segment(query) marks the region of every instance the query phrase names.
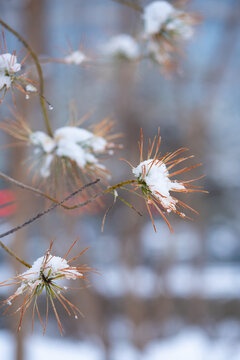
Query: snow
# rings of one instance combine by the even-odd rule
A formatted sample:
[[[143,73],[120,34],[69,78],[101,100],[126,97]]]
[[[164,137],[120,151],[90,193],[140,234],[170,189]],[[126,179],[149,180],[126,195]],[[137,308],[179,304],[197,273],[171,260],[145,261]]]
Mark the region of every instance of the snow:
[[[168,360],[204,360],[202,359],[211,360],[228,360],[226,359],[236,360],[240,359],[240,347],[236,343],[233,350],[231,342],[221,341],[210,341],[204,332],[196,328],[189,328],[186,330],[181,332],[172,338],[161,341],[155,341],[146,347],[144,360],[157,360],[161,359]]]
[[[83,275],[77,271],[77,268],[69,266],[66,259],[57,256],[53,256],[49,254],[49,256],[45,255],[39,258],[33,263],[32,267],[23,273],[17,276],[17,278],[22,280],[22,284],[18,287],[14,295],[19,295],[23,293],[28,286],[31,289],[36,289],[37,286],[42,283],[44,284],[44,281],[42,277],[42,272],[45,278],[56,279],[60,278],[69,279],[75,279]]]
[[[14,354],[15,356],[15,349],[16,345],[14,343],[14,339],[13,335],[8,332],[1,329],[0,332],[0,343],[1,355],[1,359],[9,360],[13,360],[15,359]]]
[[[7,89],[11,86],[12,79],[11,76],[21,70],[21,64],[17,63],[17,57],[14,55],[9,53],[5,53],[5,54],[0,55],[0,91],[5,85]]]
[[[98,163],[98,159],[96,155],[103,153],[106,149],[107,145],[107,141],[103,137],[97,136],[88,130],[72,126],[67,126],[59,128],[55,131],[53,137],[50,136],[41,131],[36,131],[31,134],[29,139],[32,144],[40,147],[45,154],[40,170],[40,175],[47,178],[50,174],[50,167],[55,155],[59,157],[65,157],[70,159],[75,162],[79,167],[84,168],[88,164],[97,164],[103,168],[105,168]]]
[[[83,148],[86,147],[90,147],[92,148],[94,152],[102,152],[106,149],[107,142],[104,138],[96,136],[91,132],[85,129],[69,126],[68,126],[57,129],[54,134],[54,138],[56,139],[56,142],[61,141],[59,140],[64,139],[67,141],[71,141],[77,144],[80,144]]]
[[[144,8],[143,18],[144,22],[144,29],[145,37],[147,38],[160,33],[163,30],[170,35],[187,40],[193,36],[193,29],[191,25],[187,23],[187,22],[183,15],[187,16],[185,13],[176,9],[169,3],[165,1],[156,1],[151,3]]]
[[[123,57],[130,60],[134,60],[138,58],[140,53],[139,51],[139,47],[136,41],[130,36],[126,34],[120,34],[116,36],[111,38],[102,48],[103,53],[107,56],[110,57]]]
[[[37,88],[34,86],[30,84],[26,85],[26,91],[29,92],[37,92]]]
[[[17,58],[15,55],[8,53],[0,55],[0,72],[4,72],[6,71],[11,73],[15,73],[21,70],[21,64],[19,63],[17,63]]]
[[[74,51],[67,56],[65,58],[65,62],[69,64],[80,65],[85,61],[87,60],[87,58],[84,53],[83,53],[79,50],[75,50],[77,51]]]
[[[66,139],[63,139],[58,142],[58,146],[56,150],[56,155],[60,157],[66,157],[76,162],[79,167],[84,168],[87,162],[91,163],[93,164],[98,162],[97,158],[92,154],[85,150],[77,144],[73,142],[71,142]]]
[[[240,360],[240,347],[238,338],[216,336],[212,341],[202,329],[195,327],[187,327],[175,335],[161,340],[155,338],[145,346],[141,352],[137,349],[128,341],[115,341],[110,344],[110,360],[117,360],[122,359],[124,353],[124,360],[204,360]],[[62,339],[49,338],[36,335],[27,338],[25,344],[26,360],[42,360],[43,358],[54,360],[64,360],[69,357],[73,360],[85,359],[90,360],[103,360],[106,358],[103,346],[100,341],[87,340],[83,341],[74,341],[66,338]],[[8,332],[1,329],[0,334],[1,359],[14,360],[14,337]],[[232,327],[240,329],[237,322],[228,325],[228,331],[232,332]]]
[[[42,177],[46,177],[50,176],[51,172],[50,173],[51,164],[54,158],[54,155],[52,154],[46,154],[43,159],[41,165],[40,170],[40,174]]]
[[[148,35],[153,35],[159,33],[163,24],[174,14],[175,10],[173,6],[169,3],[165,1],[155,1],[146,6],[144,9],[143,17],[144,21],[144,26],[145,34]]]
[[[166,165],[163,163],[153,159],[149,159],[142,162],[135,168],[132,169],[134,175],[141,180],[145,181],[147,185],[153,194],[160,202],[165,209],[169,212],[176,210],[176,205],[178,201],[170,195],[170,191],[180,190],[181,189],[185,189],[184,185],[176,181],[172,181],[168,178],[169,174]]]
[[[5,85],[7,89],[11,86],[11,78],[8,76],[6,76],[2,74],[1,73],[0,71],[0,91]]]
[[[26,359],[29,360],[35,359],[34,360],[50,359],[53,360],[66,360],[68,357],[72,360],[77,360],[81,359],[86,360],[104,360],[103,352],[100,346],[97,346],[94,342],[88,341],[76,342],[70,340],[64,339],[64,341],[59,339],[49,339],[41,337],[33,336],[30,341],[27,342],[26,347],[27,353]]]
[[[43,151],[47,153],[51,152],[55,147],[55,141],[49,136],[43,132],[41,131],[36,131],[31,134],[29,139],[32,144],[42,147]]]
[[[240,298],[240,270],[239,266],[227,265],[222,266],[220,265],[211,265],[207,266],[202,269],[198,269],[188,265],[180,265],[174,267],[167,272],[166,276],[169,292],[175,296],[186,297],[198,295],[200,297],[210,299],[227,299]]]
[[[113,360],[122,360],[123,358],[126,360],[137,360],[141,359],[141,353],[128,342],[127,341],[125,342],[119,342],[115,344],[116,345],[112,347],[112,351],[110,353],[110,358]]]
[[[172,31],[176,33],[177,36],[183,39],[187,40],[192,38],[194,34],[194,31],[192,26],[186,23],[180,18],[176,18],[169,22],[166,26],[166,30],[170,32]]]
[[[91,281],[98,292],[107,297],[121,297],[131,293],[138,297],[145,299],[150,299],[155,297],[164,295],[167,288],[167,294],[176,297],[187,298],[193,296],[197,296],[206,299],[240,299],[240,267],[231,265],[209,265],[201,269],[188,265],[175,265],[163,273],[158,274],[148,266],[139,266],[132,269],[118,265],[113,265],[101,269],[101,277],[92,276]]]
[[[28,280],[35,280],[39,279],[41,270],[45,276],[47,278],[49,274],[49,270],[51,270],[51,278],[55,277],[59,275],[64,274],[64,277],[73,279],[76,276],[82,275],[74,268],[70,268],[67,262],[67,260],[60,257],[56,256],[49,255],[49,257],[46,262],[46,255],[45,255],[35,260],[35,261],[32,266],[32,267],[22,274],[23,277],[27,277]]]

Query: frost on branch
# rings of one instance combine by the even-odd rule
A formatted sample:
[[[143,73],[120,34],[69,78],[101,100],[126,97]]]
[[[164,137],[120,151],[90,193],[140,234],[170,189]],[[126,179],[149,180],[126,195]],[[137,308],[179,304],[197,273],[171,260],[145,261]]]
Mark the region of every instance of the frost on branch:
[[[63,294],[67,291],[68,287],[62,285],[64,280],[86,279],[85,273],[91,271],[91,269],[85,265],[80,267],[78,266],[71,266],[70,263],[80,256],[85,250],[74,258],[70,260],[66,260],[66,257],[74,246],[77,240],[72,245],[64,258],[52,255],[52,243],[45,255],[35,260],[32,266],[26,271],[0,284],[0,286],[19,285],[16,291],[7,299],[2,303],[8,306],[4,313],[6,313],[15,302],[19,296],[23,296],[23,304],[15,311],[20,313],[20,319],[18,329],[20,331],[24,314],[33,302],[33,311],[32,315],[33,319],[36,311],[43,328],[44,334],[46,330],[48,313],[48,303],[50,302],[57,320],[61,334],[64,332],[54,302],[57,299],[67,312],[69,316],[72,314],[77,318],[81,313],[78,308],[69,301]],[[45,324],[43,321],[38,308],[37,302],[38,298],[45,291],[47,301],[46,307]]]

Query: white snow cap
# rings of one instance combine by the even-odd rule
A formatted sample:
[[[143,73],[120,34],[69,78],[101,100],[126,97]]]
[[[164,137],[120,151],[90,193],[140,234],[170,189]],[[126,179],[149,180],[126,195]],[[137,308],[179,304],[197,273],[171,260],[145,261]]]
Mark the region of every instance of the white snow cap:
[[[6,76],[2,74],[1,73],[0,71],[0,91],[5,85],[7,89],[10,88],[11,84],[11,78],[8,76]]]
[[[67,260],[57,256],[48,255],[47,259],[45,255],[36,260],[33,264],[32,267],[20,275],[23,281],[19,288],[17,289],[15,294],[20,295],[26,288],[26,286],[33,288],[39,284],[44,282],[41,273],[43,273],[44,277],[52,279],[61,277],[67,279],[76,279],[79,277],[84,276],[74,267],[70,267],[67,262]]]
[[[175,8],[169,3],[165,1],[156,1],[151,3],[144,8],[143,18],[144,20],[144,30],[146,37],[151,36],[160,32],[161,32],[163,25],[165,31],[169,32],[173,32],[175,36],[187,40],[193,36],[193,27],[186,22],[184,18],[181,17],[181,15],[185,15],[185,13]]]
[[[5,71],[13,73],[15,73],[21,70],[21,64],[19,63],[17,63],[17,58],[15,55],[8,53],[0,55],[0,72]]]
[[[38,131],[31,134],[29,139],[32,144],[39,146],[46,155],[40,169],[40,174],[44,177],[48,177],[50,174],[50,169],[52,161],[54,158],[54,154],[59,157],[66,157],[76,162],[79,167],[84,168],[87,163],[92,164],[97,164],[99,165],[97,155],[103,153],[106,149],[107,145],[107,141],[102,137],[97,136],[88,130],[72,126],[58,128],[54,133],[53,138],[41,131]]]
[[[107,56],[112,57],[124,57],[130,60],[134,60],[134,59],[138,58],[140,53],[138,44],[137,43],[134,39],[134,38],[129,35],[125,34],[119,34],[119,35],[112,37],[102,48],[103,53]]]
[[[30,84],[26,85],[26,91],[29,92],[37,92],[37,88],[34,86]]]
[[[65,62],[69,64],[80,65],[85,61],[87,60],[87,59],[86,55],[79,50],[75,50],[77,51],[74,51],[65,57]]]
[[[149,159],[142,162],[135,168],[132,169],[134,175],[142,180],[146,182],[146,184],[155,197],[159,200],[161,204],[168,212],[175,211],[176,209],[177,200],[172,198],[170,191],[180,190],[185,188],[183,184],[176,181],[171,181],[169,177],[168,178],[169,173],[165,164],[161,162],[157,163],[158,161],[153,159]],[[144,173],[146,175],[143,177]]]
[[[176,10],[175,9],[171,4],[165,1],[155,1],[146,6],[144,9],[143,17],[144,21],[144,26],[145,34],[148,35],[153,35],[157,33],[161,30],[162,25],[174,14]]]
[[[37,132],[33,132],[30,136],[30,142],[35,145],[42,147],[43,151],[47,153],[51,152],[55,147],[55,142],[53,138],[41,131],[35,131]]]
[[[17,63],[17,58],[16,56],[9,53],[4,54],[0,55],[0,91],[5,85],[7,89],[10,88],[12,80],[11,79],[11,75],[17,72],[21,69],[21,64]]]

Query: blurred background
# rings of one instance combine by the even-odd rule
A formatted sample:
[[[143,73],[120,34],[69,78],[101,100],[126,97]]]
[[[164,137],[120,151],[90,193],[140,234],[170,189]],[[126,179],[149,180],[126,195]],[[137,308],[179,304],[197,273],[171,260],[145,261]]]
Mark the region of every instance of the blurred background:
[[[47,332],[43,338],[40,322],[35,321],[34,332],[31,332],[31,312],[25,317],[21,332],[17,334],[17,316],[0,316],[0,358],[6,360],[54,359],[109,360],[240,360],[240,226],[239,203],[240,150],[239,129],[240,93],[239,89],[240,67],[240,4],[238,0],[192,0],[186,9],[202,14],[203,23],[197,26],[195,36],[185,47],[185,54],[180,60],[178,72],[165,77],[156,65],[147,60],[137,64],[119,62],[110,64],[98,60],[100,47],[112,36],[123,32],[138,37],[142,30],[142,19],[137,11],[109,0],[0,0],[0,17],[23,35],[41,58],[62,56],[61,49],[67,49],[69,40],[74,50],[80,46],[95,60],[86,67],[70,66],[59,64],[44,64],[45,96],[54,108],[48,113],[53,127],[63,126],[69,118],[69,102],[75,100],[80,118],[92,108],[94,113],[86,124],[96,122],[109,115],[116,121],[116,131],[125,134],[121,141],[124,147],[107,165],[113,174],[112,184],[132,177],[128,165],[117,159],[123,157],[137,165],[139,158],[137,142],[142,128],[146,139],[154,136],[160,125],[162,138],[161,153],[175,150],[181,146],[187,146],[197,162],[203,162],[203,167],[192,171],[193,178],[206,173],[206,178],[199,181],[210,194],[190,194],[186,202],[201,214],[188,221],[170,216],[174,234],[170,233],[164,220],[156,216],[157,233],[155,234],[144,204],[136,197],[128,195],[128,200],[145,214],[141,217],[118,201],[107,218],[103,234],[100,229],[104,210],[95,209],[91,215],[56,211],[13,235],[2,240],[30,263],[45,252],[51,238],[56,238],[54,246],[56,255],[63,256],[76,237],[80,236],[76,254],[86,247],[90,248],[79,261],[99,270],[100,275],[92,274],[89,280],[89,287],[70,292],[67,297],[80,308],[85,317],[76,320],[60,310],[65,336],[61,338],[54,315],[50,311]],[[11,217],[2,216],[0,226],[1,233],[18,224],[44,208],[44,200],[0,180],[0,191],[12,190],[17,198],[17,209]],[[25,147],[1,148],[0,167],[2,171],[27,184],[32,184],[24,163],[29,152]],[[37,96],[27,100],[19,93],[16,97],[18,109],[34,130],[45,130]],[[26,269],[0,250],[0,282]],[[23,46],[5,31],[9,51],[20,50]],[[9,93],[0,109],[1,120],[10,113],[7,105],[13,106]],[[4,286],[0,291],[0,300],[4,300],[15,290]],[[2,131],[0,135],[1,146],[14,141]],[[43,312],[45,302],[43,297],[40,307]],[[113,201],[106,198],[106,207]]]

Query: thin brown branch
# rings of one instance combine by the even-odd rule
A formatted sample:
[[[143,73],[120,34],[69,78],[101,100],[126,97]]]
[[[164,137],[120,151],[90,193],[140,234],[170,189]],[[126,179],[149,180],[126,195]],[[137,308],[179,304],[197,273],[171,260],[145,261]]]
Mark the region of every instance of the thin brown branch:
[[[86,206],[99,197],[111,192],[115,189],[120,188],[125,185],[134,183],[137,181],[135,180],[131,180],[119,183],[115,185],[109,187],[105,190],[100,191],[84,202],[72,206],[68,206],[63,204],[60,204],[59,200],[58,200],[47,194],[38,189],[20,182],[1,172],[0,173],[0,178],[4,178],[3,179],[12,183],[17,186],[26,190],[28,190],[46,198],[47,199],[57,204],[67,210],[72,210]]]
[[[35,221],[41,217],[45,215],[56,208],[57,207],[62,205],[62,204],[70,199],[80,192],[81,192],[87,188],[94,185],[101,180],[97,179],[96,180],[83,186],[69,195],[61,201],[51,206],[47,209],[39,213],[35,216],[27,220],[27,221],[20,225],[11,229],[4,233],[0,234],[0,238],[2,238],[14,233],[19,230]],[[5,251],[27,267],[31,267],[30,265],[23,260],[19,258],[16,254],[0,241],[0,245]]]
[[[125,0],[111,0],[113,1],[127,6],[134,9],[135,10],[140,11],[138,12],[143,12],[143,11],[142,7],[134,2]]]
[[[2,20],[0,18],[0,24],[18,38],[18,39],[24,46],[29,52],[35,63],[37,70],[39,78],[39,92],[41,107],[44,119],[49,136],[53,136],[53,134],[49,121],[46,108],[44,93],[44,83],[42,70],[38,57],[31,47],[19,33]]]

